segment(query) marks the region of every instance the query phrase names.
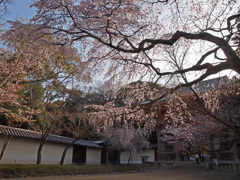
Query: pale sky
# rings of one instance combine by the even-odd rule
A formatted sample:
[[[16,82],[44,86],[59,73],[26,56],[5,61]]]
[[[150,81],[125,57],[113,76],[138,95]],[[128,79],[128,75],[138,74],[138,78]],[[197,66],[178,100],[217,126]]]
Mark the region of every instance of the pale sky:
[[[15,20],[21,18],[25,18],[23,19],[34,17],[32,16],[36,13],[35,12],[34,8],[29,8],[29,6],[28,6],[30,2],[30,0],[13,0],[13,2],[12,3],[8,5],[9,9],[9,10],[8,14],[3,17],[3,18],[6,22],[6,20]]]
[[[34,8],[30,8],[29,5],[31,1],[32,0],[12,0],[12,4],[10,4],[8,5],[9,9],[9,13],[3,17],[3,19],[6,23],[7,20],[11,20],[13,21],[18,19],[19,20],[23,18],[23,19],[27,19],[33,17],[35,13],[35,9]],[[209,79],[214,78],[217,76],[229,75],[232,76],[236,74],[234,73],[230,73],[229,71],[225,71],[220,74],[213,75],[209,77]],[[96,80],[102,80],[102,78],[98,79],[97,77]]]

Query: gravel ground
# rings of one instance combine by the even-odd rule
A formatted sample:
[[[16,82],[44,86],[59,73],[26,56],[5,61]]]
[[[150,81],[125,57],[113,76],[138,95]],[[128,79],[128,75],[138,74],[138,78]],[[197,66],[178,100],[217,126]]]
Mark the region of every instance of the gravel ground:
[[[65,176],[47,177],[25,178],[20,178],[14,180],[55,180],[53,179],[62,180],[240,180],[240,172],[224,172],[210,171],[200,170],[178,169],[168,169],[164,170],[160,169],[162,170],[158,170],[141,173],[116,174],[100,175],[89,175],[69,176]]]

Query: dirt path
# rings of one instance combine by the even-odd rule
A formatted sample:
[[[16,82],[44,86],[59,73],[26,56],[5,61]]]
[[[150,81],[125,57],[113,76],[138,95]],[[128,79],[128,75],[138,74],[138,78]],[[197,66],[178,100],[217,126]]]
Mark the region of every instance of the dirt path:
[[[176,169],[174,170],[163,170],[153,171],[142,173],[117,174],[111,175],[88,175],[82,176],[84,175],[74,176],[47,177],[31,178],[20,178],[14,180],[55,180],[53,179],[62,180],[240,180],[240,175],[239,177],[240,171],[237,176],[237,173],[226,173],[213,171],[197,170]]]

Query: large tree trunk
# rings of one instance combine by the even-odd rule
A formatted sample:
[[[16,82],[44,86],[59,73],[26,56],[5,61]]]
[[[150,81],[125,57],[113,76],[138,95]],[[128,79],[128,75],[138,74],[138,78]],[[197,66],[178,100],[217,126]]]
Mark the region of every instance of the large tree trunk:
[[[42,139],[38,149],[37,158],[37,164],[36,162],[37,165],[41,164],[41,158],[42,160],[41,155],[42,149],[45,142],[44,142]]]
[[[0,162],[1,162],[4,155],[6,149],[8,145],[10,140],[13,136],[14,135],[6,135],[2,148],[0,156]]]
[[[107,147],[106,152],[106,165],[109,165],[109,149]]]
[[[132,160],[132,153],[130,152],[128,160],[128,166],[130,163],[131,158]]]
[[[117,164],[120,165],[121,163],[121,151],[118,151],[118,155]]]
[[[64,163],[65,157],[68,150],[75,142],[79,140],[80,139],[75,139],[75,140],[71,142],[71,143],[66,146],[64,150],[61,158],[60,165],[63,165]]]
[[[42,160],[41,154],[43,146],[45,143],[49,135],[50,131],[48,131],[43,134],[42,135],[41,141],[39,146],[37,156],[37,160],[36,164],[38,165],[41,164],[41,158]]]

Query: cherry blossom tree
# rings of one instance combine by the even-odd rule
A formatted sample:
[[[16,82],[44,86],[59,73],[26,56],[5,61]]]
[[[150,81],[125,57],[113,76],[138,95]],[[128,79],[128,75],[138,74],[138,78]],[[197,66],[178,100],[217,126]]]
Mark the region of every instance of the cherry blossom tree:
[[[240,137],[239,116],[240,118],[239,110],[239,106],[238,102],[239,98],[239,84],[240,83],[237,82],[233,83],[228,83],[219,87],[216,89],[202,93],[198,93],[198,97],[197,95],[196,98],[199,102],[199,99],[204,99],[198,104],[202,105],[197,109],[200,113],[204,114],[211,119],[213,119],[209,121],[213,123],[220,126],[214,130],[219,133],[216,133],[215,137],[219,137],[222,136],[222,145],[219,149],[227,149],[231,147],[234,143],[239,142]]]
[[[25,29],[25,26],[19,22],[13,25],[17,27],[18,31],[10,30],[6,31],[1,37],[2,42],[4,43],[4,47],[2,48],[1,65],[1,104],[5,103],[9,103],[17,105],[20,105],[19,100],[19,96],[18,92],[23,88],[24,84],[27,84],[37,82],[45,83],[43,87],[51,86],[59,84],[59,82],[66,83],[66,82],[72,74],[76,74],[78,69],[77,68],[79,62],[80,64],[80,59],[77,54],[76,49],[69,47],[65,46],[65,47],[54,46],[48,43],[49,39],[54,38],[49,36],[36,39],[32,38]],[[7,110],[2,107],[1,112],[7,112]],[[17,32],[19,36],[15,38]],[[42,34],[38,31],[38,35]]]
[[[239,141],[239,107],[237,101],[239,94],[238,90],[239,84],[231,84],[229,80],[226,77],[227,82],[222,80],[217,83],[212,83],[211,80],[202,83],[206,83],[204,88],[200,85],[195,85],[195,87],[180,89],[175,93],[165,96],[165,99],[153,103],[149,103],[149,99],[153,96],[161,96],[159,93],[165,94],[172,89],[160,88],[154,88],[151,83],[143,82],[132,83],[124,87],[118,92],[118,96],[124,97],[121,102],[113,101],[108,103],[103,106],[95,105],[92,107],[96,108],[97,112],[90,112],[90,121],[97,127],[99,131],[103,131],[107,128],[111,127],[115,127],[120,124],[131,125],[136,128],[137,127],[144,130],[146,137],[151,134],[152,131],[159,131],[161,134],[161,140],[171,143],[181,142],[182,146],[182,150],[189,151],[190,148],[194,148],[205,147],[205,150],[210,151],[215,151],[217,149],[212,149],[211,145],[213,138],[219,138],[220,147],[217,151],[221,151],[231,148],[234,143]],[[122,128],[120,125],[118,128]]]
[[[0,71],[1,75],[0,82],[1,82],[0,89],[0,101],[1,103],[0,112],[10,119],[20,120],[24,120],[24,116],[22,114],[24,113],[24,109],[28,110],[29,113],[30,111],[27,107],[20,103],[21,101],[24,102],[24,98],[20,96],[20,92],[23,87],[23,86],[19,83],[24,81],[27,76],[27,69],[32,67],[31,66],[27,67],[26,68],[26,64],[29,64],[27,60],[21,58],[21,52],[20,54],[16,56],[8,51],[4,49],[2,49],[1,64]],[[12,110],[15,108],[15,111]]]
[[[99,125],[99,129],[113,125],[118,122],[124,124],[143,128],[147,135],[153,129],[162,115],[156,112],[166,111],[168,116],[160,125],[164,125],[171,117],[175,117],[174,112],[170,109],[177,105],[181,111],[181,116],[174,124],[182,124],[182,129],[191,130],[185,121],[193,116],[187,111],[189,107],[181,99],[175,97],[181,106],[172,101],[175,105],[168,104],[171,108],[167,110],[163,108],[159,101],[171,100],[170,94],[182,87],[190,87],[210,76],[226,70],[231,70],[238,74],[240,73],[240,60],[235,50],[234,40],[239,22],[239,2],[227,0],[201,0],[197,1],[183,0],[150,1],[136,0],[128,0],[124,1],[116,0],[108,1],[104,0],[96,1],[50,0],[37,0],[32,3],[32,7],[37,8],[37,14],[28,22],[19,26],[20,22],[12,22],[12,38],[17,39],[23,33],[25,38],[35,41],[44,36],[57,38],[48,38],[47,42],[58,47],[76,46],[79,50],[83,61],[79,69],[81,73],[85,72],[92,75],[103,74],[108,80],[127,83],[133,80],[138,79],[166,85],[165,91],[153,88],[145,83],[141,87],[135,88],[126,86],[125,91],[127,95],[123,106],[110,102],[102,106],[94,106],[99,109],[97,113],[92,113],[92,121]],[[182,52],[187,49],[187,53],[183,55],[186,61],[178,66],[165,58],[170,55],[164,50],[169,47],[177,48]],[[202,108],[204,113],[213,118],[228,128],[232,128],[206,108],[204,101]],[[147,101],[149,105],[144,108],[142,103]]]
[[[147,78],[155,82],[161,81],[163,77],[167,78],[169,83],[171,79],[183,73],[187,75],[197,71],[199,75],[188,83],[181,82],[176,88],[183,86],[189,86],[201,81],[207,77],[227,69],[231,69],[239,73],[238,65],[239,59],[233,48],[232,38],[236,30],[239,3],[236,1],[220,0],[216,1],[180,1],[176,0],[172,1],[134,1],[130,0],[126,1],[120,1],[116,0],[110,2],[103,0],[97,2],[93,1],[40,1],[33,1],[32,7],[37,8],[37,15],[31,19],[30,23],[25,25],[29,30],[32,37],[40,37],[36,32],[40,29],[51,30],[45,32],[45,36],[51,34],[59,37],[51,43],[61,45],[72,44],[87,52],[82,52],[82,57],[86,63],[82,63],[82,70],[95,74],[103,72],[108,64],[107,72],[105,74],[111,80],[117,80],[128,81],[134,78]],[[187,62],[181,71],[171,68],[168,63],[160,58],[164,55],[163,48],[167,46],[173,46],[178,42],[183,49],[189,48],[188,64]],[[156,97],[153,99],[158,99],[162,97]]]
[[[123,124],[122,126],[112,127],[114,126],[105,126],[104,130],[100,131],[99,135],[103,138],[106,150],[107,151],[106,156],[107,163],[108,165],[109,153],[114,151],[117,152],[117,162],[120,163],[120,156],[122,151],[129,151],[130,153],[129,162],[132,157],[132,153],[133,154],[141,150],[149,148],[149,142],[146,137],[146,133],[145,135],[142,129],[136,129],[132,126],[127,124]],[[97,129],[98,128],[100,126],[96,125]]]
[[[185,142],[191,141],[187,138],[195,138],[190,142],[203,146],[204,139],[213,139],[213,137],[218,138],[222,136],[222,142],[223,146],[218,150],[231,148],[233,144],[239,141],[239,126],[238,128],[239,121],[238,106],[236,102],[238,91],[239,83],[233,83],[226,77],[221,77],[216,79],[198,83],[188,88],[182,88],[165,100],[170,104],[166,113],[167,117],[177,125],[171,124],[170,129],[172,131],[170,138],[185,139]],[[178,48],[165,49],[168,55],[165,59],[172,63],[173,67],[181,71],[186,57],[187,51],[178,53]],[[177,138],[172,135],[179,131],[185,130],[184,134],[180,132],[177,136],[186,138]],[[181,74],[181,77],[186,84],[188,81],[185,74]],[[209,141],[204,146],[210,145]]]
[[[169,79],[183,73],[188,74],[192,72],[198,72],[199,75],[188,83],[181,84],[181,86],[189,86],[204,79],[209,76],[227,69],[231,69],[239,73],[239,58],[233,48],[232,39],[236,30],[236,20],[239,16],[238,12],[239,3],[236,1],[220,0],[216,1],[190,1],[186,0],[182,1],[144,1],[140,0],[136,1],[107,1],[103,0],[98,2],[92,1],[83,1],[79,2],[71,1],[35,1],[32,6],[38,9],[37,14],[31,21],[39,28],[51,29],[53,34],[57,34],[59,38],[55,44],[68,44],[81,43],[83,50],[88,50],[84,68],[89,72],[99,73],[103,71],[107,62],[109,68],[105,75],[110,79],[127,80],[135,78],[144,77],[158,82],[163,76]],[[181,71],[174,69],[166,68],[170,65],[160,59],[164,47],[174,45],[180,42],[182,49],[188,48],[191,50],[189,54],[195,54],[195,57],[190,56],[188,62]]]
[[[73,78],[73,76],[77,77],[79,64],[81,61],[75,48],[68,46],[64,46],[64,47],[52,45],[49,41],[53,42],[54,36],[44,36],[34,39],[35,36],[28,33],[24,24],[20,22],[12,23],[18,30],[11,29],[5,32],[1,37],[4,44],[2,51],[3,52],[1,63],[2,63],[1,70],[1,93],[0,97],[1,101],[1,112],[10,118],[11,117],[15,121],[27,121],[31,128],[38,129],[35,122],[40,120],[40,129],[42,133],[42,139],[39,148],[37,164],[40,164],[41,160],[41,150],[48,137],[49,133],[51,133],[55,125],[54,121],[56,118],[55,112],[46,110],[52,102],[64,99],[67,95],[68,91],[66,87]],[[30,95],[26,96],[24,92],[20,97],[20,93],[25,90],[26,85],[33,85],[39,82],[44,88],[42,94],[44,94],[44,98],[36,105],[32,89],[30,87]],[[6,109],[6,103],[11,104],[10,109]],[[47,32],[36,31],[37,35]],[[12,106],[16,107],[16,112],[14,113]],[[20,35],[15,38],[17,32]]]
[[[151,114],[152,109],[148,110],[142,108],[140,103],[145,101],[150,97],[160,93],[162,93],[158,90],[154,89],[155,91],[149,90],[149,83],[145,82],[140,82],[135,84],[135,83],[127,85],[123,87],[117,92],[117,96],[115,100],[108,102],[103,105],[96,105],[88,106],[96,110],[90,113],[90,117],[89,121],[97,127],[99,132],[110,126],[114,127],[120,125],[120,126],[124,125],[128,125],[134,127],[134,126],[138,128],[143,128],[146,134],[151,133],[155,126],[156,122],[156,118],[152,117],[153,114]],[[149,112],[148,115],[145,111]]]
[[[110,152],[115,151],[117,152],[117,161],[119,164],[120,160],[120,152],[121,150],[125,150],[130,143],[134,135],[134,128],[131,127],[133,126],[123,125],[121,128],[120,126],[118,127],[106,126],[105,129],[100,132],[99,133],[102,138],[103,138],[105,147],[106,149],[106,164],[108,164],[109,156]]]
[[[158,90],[152,91],[148,88],[154,84],[143,82],[138,82],[136,83],[132,83],[123,87],[117,92],[114,100],[107,103],[103,105],[89,105],[88,108],[92,110],[89,113],[89,121],[95,128],[104,139],[107,150],[107,155],[111,150],[122,151],[130,151],[130,156],[138,151],[149,147],[149,143],[148,138],[155,129],[156,122],[158,118],[154,112],[153,114],[154,105],[153,109],[147,109],[142,107],[140,103],[147,100],[146,98],[150,97],[150,95],[154,95],[160,91]]]
[[[112,1],[110,2],[103,0],[98,2],[92,1],[83,1],[79,2],[69,1],[35,1],[31,6],[38,9],[36,16],[31,19],[31,22],[35,24],[33,30],[38,29],[51,29],[50,33],[58,36],[58,39],[52,43],[58,45],[65,45],[72,44],[88,52],[81,54],[84,61],[82,65],[82,70],[93,73],[99,73],[106,69],[105,75],[109,80],[128,81],[135,78],[142,79],[147,79],[156,83],[162,82],[169,87],[173,88],[166,93],[158,93],[158,95],[150,96],[149,101],[152,103],[156,102],[175,90],[181,87],[190,86],[199,82],[212,75],[228,69],[239,73],[239,58],[234,50],[233,38],[235,35],[238,24],[239,12],[239,2],[235,1],[220,0],[216,1],[158,1]],[[188,52],[184,56],[187,61],[179,67],[173,67],[171,62],[166,61],[165,57],[170,55],[164,51],[168,46],[177,47],[181,51],[188,48]],[[116,107],[110,103],[105,106],[112,106],[112,110]],[[199,75],[192,76],[194,72]],[[123,110],[124,114],[130,114]]]
[[[125,151],[129,151],[130,152],[129,157],[128,164],[129,164],[132,158],[132,155],[138,152],[138,151],[145,150],[150,148],[150,144],[145,134],[143,134],[142,130],[136,129],[135,128],[134,135],[131,141],[128,145],[127,148],[124,149]]]

